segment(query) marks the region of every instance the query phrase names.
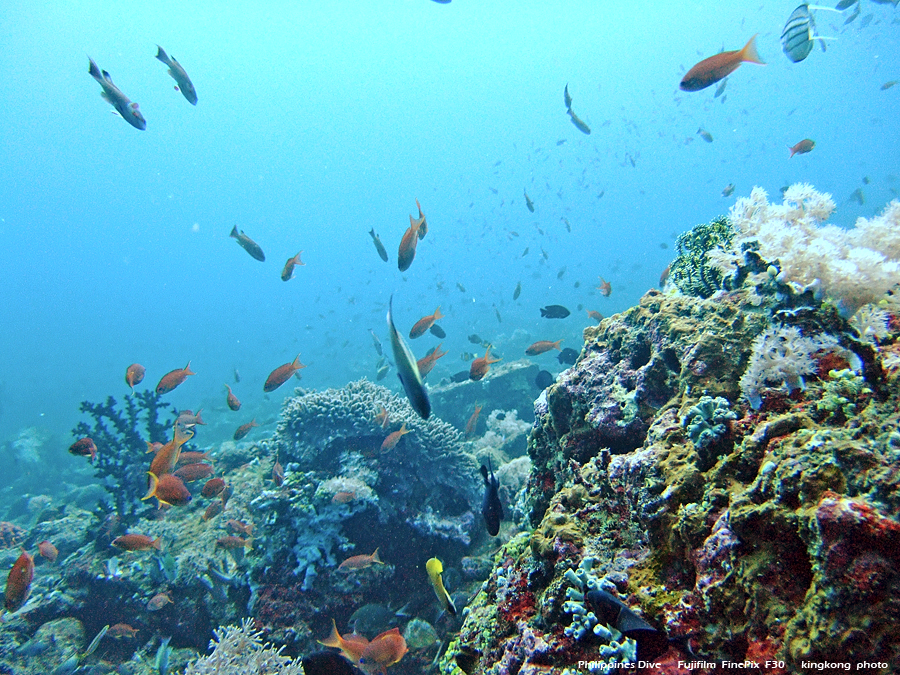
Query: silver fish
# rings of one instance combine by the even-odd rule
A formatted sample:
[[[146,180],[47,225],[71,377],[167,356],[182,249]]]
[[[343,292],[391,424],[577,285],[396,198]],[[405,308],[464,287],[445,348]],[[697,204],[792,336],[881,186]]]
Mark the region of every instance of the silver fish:
[[[89,56],[89,74],[102,86],[101,96],[112,105],[121,117],[134,127],[140,130],[146,130],[146,122],[140,111],[137,103],[133,102],[116,87],[106,71],[101,71],[95,62]]]
[[[188,101],[193,105],[197,104],[198,98],[193,84],[182,66],[173,57],[169,57],[163,48],[157,45],[158,51],[156,58],[165,64],[169,67],[168,73],[177,82],[177,87]]]
[[[418,415],[427,420],[431,412],[431,406],[429,398],[418,369],[416,359],[396,329],[392,319],[392,295],[387,316],[387,321],[392,349],[399,377],[409,402]]]

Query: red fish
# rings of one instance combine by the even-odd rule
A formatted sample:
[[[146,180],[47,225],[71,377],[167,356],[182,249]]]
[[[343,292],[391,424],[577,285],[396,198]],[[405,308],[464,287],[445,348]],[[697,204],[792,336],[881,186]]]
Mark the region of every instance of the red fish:
[[[183,451],[179,453],[176,465],[181,466],[188,464],[198,463],[209,459],[209,455],[208,451],[204,452],[194,451]]]
[[[241,408],[241,403],[239,399],[234,395],[229,385],[225,384],[228,392],[226,401],[229,408],[233,411],[237,411]]]
[[[115,538],[112,542],[112,545],[127,551],[138,551],[150,549],[162,550],[162,545],[160,537],[155,539],[146,535],[138,534],[126,534]]]
[[[96,455],[97,448],[93,440],[88,437],[84,437],[72,444],[69,448],[69,453],[79,456],[90,456],[92,463]]]
[[[475,381],[481,380],[488,372],[492,363],[498,362],[502,359],[492,359],[490,356],[490,347],[487,347],[485,356],[474,359],[470,367],[469,378],[470,380]]]
[[[374,564],[384,564],[378,554],[378,549],[376,548],[372,555],[357,555],[346,559],[336,568],[340,571],[348,571],[368,568]]]
[[[307,367],[300,362],[298,355],[292,363],[283,364],[271,372],[264,385],[264,392],[270,392],[275,390],[284,384],[287,380],[301,369]]]
[[[186,380],[187,376],[197,374],[190,370],[190,360],[185,368],[173,370],[163,376],[155,389],[156,393],[161,395],[170,392]]]
[[[203,497],[212,498],[216,497],[222,492],[225,487],[225,483],[224,479],[218,477],[209,479],[204,485],[201,494]]]
[[[302,250],[295,256],[288,259],[281,274],[281,279],[286,282],[292,278],[293,276],[295,266],[306,266],[301,260],[300,257],[303,251]]]
[[[398,269],[402,272],[406,271],[411,265],[415,256],[417,244],[420,238],[419,233],[419,229],[425,222],[424,215],[417,221],[410,214],[410,226],[402,237],[398,252]]]
[[[396,627],[375,637],[365,648],[359,658],[359,663],[363,670],[371,675],[376,672],[385,673],[387,667],[400,661],[408,650],[405,640]]]
[[[272,470],[272,481],[276,487],[280,487],[284,484],[285,475],[283,466],[279,462],[277,455]]]
[[[356,496],[355,492],[345,491],[339,491],[334,494],[331,501],[335,504],[346,504],[354,500]]]
[[[6,582],[4,606],[6,611],[15,612],[25,604],[30,594],[30,588],[34,573],[34,562],[32,556],[23,550],[10,571]]]
[[[151,483],[147,493],[142,499],[143,501],[152,497],[156,497],[161,508],[164,503],[168,506],[185,506],[192,500],[192,496],[181,479],[173,474],[168,473],[158,477],[151,472],[148,472]]]
[[[260,425],[255,422],[255,418],[250,422],[242,425],[234,432],[233,439],[236,441],[243,439],[250,431],[253,427],[257,427]]]
[[[148,611],[157,611],[169,604],[174,603],[168,592],[162,592],[155,595],[148,601],[147,605]]]
[[[251,549],[253,541],[249,538],[243,538],[231,535],[217,539],[215,548],[221,548],[227,550],[234,550],[246,547]]]
[[[176,465],[180,455],[181,448],[186,442],[192,438],[194,434],[192,430],[176,425],[173,440],[167,443],[158,450],[151,463],[150,468],[150,472],[158,477],[171,472]]]
[[[220,514],[225,509],[220,499],[209,504],[202,517],[202,520],[207,521]]]
[[[402,436],[411,432],[405,428],[405,422],[398,431],[394,431],[385,438],[381,446],[381,453],[386,452],[394,448],[400,440]]]
[[[226,526],[229,530],[238,534],[242,534],[246,536],[251,536],[254,525],[252,524],[247,524],[237,520],[231,519],[226,522]]]
[[[525,354],[531,356],[542,354],[553,349],[560,350],[560,345],[561,339],[554,342],[546,340],[542,340],[534,343],[525,350]]]
[[[465,429],[465,434],[466,438],[470,438],[475,434],[480,413],[482,410],[482,405],[476,405],[474,411],[467,422]]]
[[[174,475],[186,482],[191,482],[202,479],[209,478],[213,472],[213,467],[209,464],[198,462],[184,465],[174,471]]]
[[[133,363],[126,368],[125,381],[131,389],[133,394],[133,388],[144,379],[145,369],[141,364]]]
[[[594,310],[587,310],[588,317],[594,320],[599,324],[603,320],[603,316],[598,311]]]
[[[44,540],[38,544],[38,550],[41,556],[50,562],[55,562],[58,556],[58,549],[48,540]]]
[[[437,347],[436,347],[424,357],[416,362],[419,370],[420,376],[424,377],[432,370],[435,365],[437,360],[449,352],[441,352],[440,348],[443,343],[439,343]]]
[[[364,637],[355,633],[341,636],[336,627],[336,624],[333,619],[333,627],[331,635],[324,641],[320,640],[319,643],[325,646],[337,648],[354,664],[358,664],[363,653],[368,644],[368,640]]]
[[[385,407],[381,405],[381,411],[375,416],[375,421],[383,427],[381,428],[387,428],[389,420],[389,416],[387,411]]]
[[[739,67],[744,62],[750,62],[765,65],[758,55],[755,44],[755,34],[741,50],[725,51],[703,60],[692,67],[681,80],[680,87],[683,91],[699,91],[713,84],[726,77]]]
[[[415,339],[419,337],[429,330],[436,321],[445,317],[440,312],[440,307],[438,307],[432,315],[425,316],[416,322],[411,329],[409,335],[410,339]]]
[[[111,626],[105,636],[117,639],[130,638],[134,638],[139,630],[134,628],[128,624],[122,623],[118,623]]]
[[[597,288],[604,297],[609,297],[611,294],[611,284],[604,280],[602,276],[599,276],[601,283]]]
[[[788,148],[791,152],[790,157],[792,157],[796,154],[805,154],[811,152],[815,146],[815,142],[810,139],[805,139]]]

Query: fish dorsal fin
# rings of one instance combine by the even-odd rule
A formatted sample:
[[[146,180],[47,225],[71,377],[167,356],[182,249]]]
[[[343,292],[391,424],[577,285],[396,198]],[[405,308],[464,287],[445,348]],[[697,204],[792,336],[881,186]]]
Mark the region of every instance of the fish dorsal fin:
[[[103,70],[101,72],[104,80],[111,84],[113,84],[111,77],[107,71]]]

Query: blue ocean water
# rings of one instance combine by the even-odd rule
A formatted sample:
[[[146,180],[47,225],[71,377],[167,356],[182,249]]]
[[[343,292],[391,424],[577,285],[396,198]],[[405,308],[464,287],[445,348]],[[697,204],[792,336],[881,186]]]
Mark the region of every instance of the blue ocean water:
[[[65,449],[82,400],[125,395],[124,368],[134,361],[147,367],[146,386],[189,361],[196,374],[165,398],[179,408],[203,408],[206,419],[225,413],[224,382],[232,385],[250,415],[271,424],[291,386],[266,396],[261,386],[270,370],[301,353],[303,386],[323,389],[376,373],[370,328],[386,338],[384,315],[391,294],[400,331],[441,306],[447,354],[430,376],[433,381],[469,367],[460,354],[479,350],[466,339],[475,332],[512,361],[534,340],[549,339],[578,350],[588,308],[607,315],[634,305],[672,259],[676,234],[720,214],[757,184],[776,197],[780,187],[803,180],[835,195],[837,225],[879,212],[898,192],[900,87],[881,88],[900,76],[900,13],[892,6],[862,0],[860,17],[817,11],[819,33],[838,38],[792,65],[781,52],[780,33],[796,3],[433,2],[422,0],[269,3],[8,1],[0,9],[0,38],[7,64],[0,86],[0,221],[3,313],[0,340],[0,440],[8,441],[29,426],[48,430]],[[739,49],[755,32],[764,66],[744,64],[728,78],[724,95],[679,92],[677,83],[692,64],[721,50]],[[143,111],[148,129],[140,132],[116,117],[88,72],[89,55]],[[408,272],[396,270],[397,247],[419,200],[430,227]],[[197,89],[200,103],[191,107],[155,56],[157,43],[184,66]],[[227,236],[235,224],[263,247],[268,260],[257,263]],[[588,137],[571,125],[562,98],[566,83],[576,112],[593,130]],[[279,278],[284,261],[302,249],[304,264],[287,284]],[[573,311],[565,321],[540,319],[539,307],[559,303]],[[816,141],[813,152],[789,158],[787,147],[807,137]],[[374,227],[392,256],[382,263],[367,233]],[[419,358],[439,341],[430,334],[410,344]],[[613,285],[610,297],[600,295],[598,275]],[[551,353],[537,358],[543,367],[558,366]],[[535,213],[526,210],[523,190],[533,199]],[[696,134],[700,127],[712,134],[712,144]],[[859,187],[865,204],[850,198]]]

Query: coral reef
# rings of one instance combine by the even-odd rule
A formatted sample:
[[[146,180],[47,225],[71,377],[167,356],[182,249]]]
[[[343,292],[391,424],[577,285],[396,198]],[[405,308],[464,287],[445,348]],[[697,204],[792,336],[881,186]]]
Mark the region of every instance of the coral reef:
[[[729,247],[736,233],[727,218],[719,217],[707,223],[699,224],[689,231],[678,236],[676,243],[677,256],[670,266],[668,279],[684,294],[704,298],[708,298],[722,287],[723,273],[710,263],[707,254],[716,249],[725,249]]]
[[[743,204],[738,231],[729,250],[711,250],[705,263],[723,271],[721,287],[707,299],[650,291],[637,306],[586,329],[583,355],[535,403],[536,422],[528,443],[533,466],[525,497],[533,532],[515,537],[497,553],[493,572],[467,610],[466,620],[441,662],[442,672],[472,675],[535,672],[562,675],[598,653],[602,642],[581,596],[590,583],[601,583],[653,629],[668,635],[668,651],[657,658],[665,672],[677,672],[677,660],[703,659],[691,673],[727,672],[724,661],[758,663],[757,673],[807,672],[803,661],[842,661],[855,672],[889,673],[900,667],[900,645],[895,598],[900,589],[900,525],[895,518],[900,509],[900,385],[897,362],[900,312],[892,295],[881,298],[893,272],[889,264],[864,296],[839,274],[808,276],[810,262],[784,238],[782,251],[764,229],[748,230],[746,218],[761,226],[777,216],[783,236],[797,222],[800,241],[829,215],[829,201],[799,187],[772,213],[755,194],[756,211]],[[829,233],[825,235],[876,247],[892,260],[896,232],[881,242],[865,233]],[[878,311],[864,309],[852,324],[843,317],[863,300],[879,302]],[[878,225],[857,226],[868,233],[893,222],[900,208],[892,203]]]

